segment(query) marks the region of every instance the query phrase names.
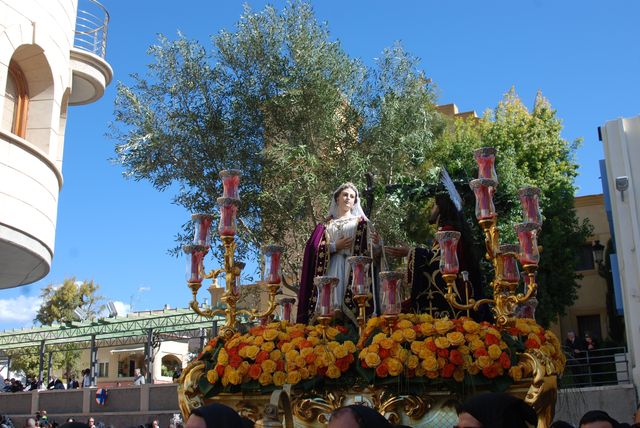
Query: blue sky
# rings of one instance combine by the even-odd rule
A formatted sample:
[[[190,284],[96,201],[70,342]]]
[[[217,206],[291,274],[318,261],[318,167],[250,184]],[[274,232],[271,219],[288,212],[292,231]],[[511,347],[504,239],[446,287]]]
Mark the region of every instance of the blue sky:
[[[312,2],[319,20],[327,21],[333,38],[340,40],[347,53],[370,64],[384,48],[399,40],[408,51],[421,58],[421,67],[437,86],[439,104],[456,103],[461,111],[493,109],[512,85],[529,108],[538,89],[549,99],[564,124],[563,137],[568,140],[585,139],[575,158],[580,166],[577,195],[601,194],[597,160],[603,158],[602,144],[597,140],[597,127],[611,119],[638,115],[640,56],[638,48],[640,3],[633,1],[530,1],[448,2],[424,1],[326,0]],[[174,245],[174,234],[191,214],[171,203],[171,192],[159,193],[147,183],[124,179],[121,168],[108,160],[113,157],[115,143],[104,135],[112,118],[116,81],[130,82],[130,73],[145,73],[147,47],[154,43],[159,32],[173,39],[178,30],[210,47],[209,36],[223,29],[232,30],[242,11],[241,1],[191,1],[141,0],[133,1],[101,0],[111,15],[106,58],[114,70],[114,80],[101,100],[91,105],[69,108],[63,168],[64,185],[60,194],[55,254],[50,274],[41,281],[25,287],[0,291],[0,330],[29,325],[35,314],[41,287],[62,282],[65,278],[92,279],[101,285],[101,295],[137,310],[185,306],[191,296],[184,282],[184,260],[166,254]],[[250,1],[253,10],[261,10],[266,1]],[[270,2],[282,8],[283,1]]]

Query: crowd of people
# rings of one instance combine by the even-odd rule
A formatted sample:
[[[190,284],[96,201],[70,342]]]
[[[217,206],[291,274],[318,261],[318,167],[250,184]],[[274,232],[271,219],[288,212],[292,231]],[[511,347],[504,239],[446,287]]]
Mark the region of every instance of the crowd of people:
[[[49,418],[46,411],[44,410],[38,412],[32,417],[27,418],[22,428],[112,428],[115,426],[111,425],[107,425],[103,422],[98,420],[91,416],[85,419],[74,418],[72,417],[68,418],[62,423]],[[14,424],[10,417],[6,415],[0,415],[0,428],[21,428]],[[154,418],[151,422],[129,428],[160,428],[160,422]],[[165,428],[184,428],[184,424],[179,420],[172,419]]]

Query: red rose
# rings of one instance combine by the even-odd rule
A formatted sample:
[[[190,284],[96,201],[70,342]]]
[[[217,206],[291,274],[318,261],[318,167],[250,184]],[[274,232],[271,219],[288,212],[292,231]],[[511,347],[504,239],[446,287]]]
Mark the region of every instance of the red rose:
[[[224,374],[225,367],[222,365],[217,365],[216,367],[216,371],[220,379],[221,378],[222,378]]]
[[[345,372],[349,369],[350,363],[350,362],[347,357],[343,357],[336,360],[335,365],[339,368],[341,372]]]
[[[530,338],[526,340],[524,345],[526,349],[537,348],[535,349],[540,348],[540,344],[535,340]]]
[[[486,349],[484,348],[479,348],[473,354],[476,359],[481,356],[488,356],[488,353]]]
[[[304,337],[304,331],[296,330],[289,334],[289,338],[292,339],[298,337]]]
[[[285,367],[285,361],[282,359],[281,359],[276,362],[276,370],[279,371],[284,371]]]
[[[511,327],[507,330],[510,335],[515,337],[519,336],[520,332],[519,332],[518,328],[515,327]]]
[[[229,359],[229,365],[233,367],[234,368],[238,368],[241,364],[243,360],[239,355],[231,355]]]
[[[313,345],[310,341],[305,339],[306,340],[302,340],[298,345],[298,348],[301,349],[308,347],[312,347]]]
[[[343,334],[347,333],[348,329],[346,327],[339,325],[337,325],[336,328],[339,332]]]
[[[447,358],[449,357],[449,350],[447,349],[438,349],[437,351],[437,355],[438,357]]]
[[[390,357],[390,350],[384,348],[380,348],[378,353],[381,359],[383,360],[386,358]]]
[[[436,352],[438,348],[437,347],[433,339],[430,339],[425,342],[425,344],[426,348],[433,352]]]
[[[451,363],[447,363],[443,368],[441,373],[442,377],[447,378],[453,377],[452,376],[455,369],[455,365]]]
[[[502,368],[506,369],[510,368],[511,364],[511,361],[509,357],[506,352],[502,352],[502,353],[499,358],[498,361]]]
[[[375,370],[377,376],[380,377],[387,377],[388,375],[388,367],[386,363],[381,363],[383,364],[378,365]]]
[[[463,356],[461,352],[455,349],[450,351],[449,356],[450,361],[457,366],[459,366],[463,364],[464,363]]]
[[[307,364],[311,364],[315,361],[316,357],[316,354],[312,352],[312,353],[307,354],[305,357],[305,361]]]
[[[266,360],[270,358],[270,356],[269,352],[263,350],[258,353],[255,359],[255,361],[258,365],[259,364]]]
[[[228,352],[229,356],[236,355],[238,355],[239,351],[239,348],[237,346],[229,349],[227,349],[227,354]]]
[[[255,380],[259,378],[262,373],[262,369],[260,365],[258,364],[253,364],[249,366],[249,368],[248,373],[249,377]]]
[[[325,376],[328,368],[326,367],[319,367],[317,370],[317,374],[320,376]]]
[[[252,327],[249,331],[252,336],[261,336],[263,333],[265,329],[263,326],[254,326],[256,327]]]
[[[485,344],[488,346],[494,344],[498,345],[500,343],[500,339],[494,335],[490,333],[487,333],[485,339]]]
[[[492,364],[492,365],[486,367],[482,369],[482,373],[486,378],[491,379],[496,378],[499,373],[499,369],[497,365],[496,364]]]

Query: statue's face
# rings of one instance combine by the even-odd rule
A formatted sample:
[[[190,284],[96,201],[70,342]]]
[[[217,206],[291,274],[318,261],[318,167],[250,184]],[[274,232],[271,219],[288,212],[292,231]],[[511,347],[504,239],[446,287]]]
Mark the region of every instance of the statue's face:
[[[338,206],[340,212],[350,212],[355,205],[356,195],[355,191],[348,187],[343,189],[339,195],[336,202]]]

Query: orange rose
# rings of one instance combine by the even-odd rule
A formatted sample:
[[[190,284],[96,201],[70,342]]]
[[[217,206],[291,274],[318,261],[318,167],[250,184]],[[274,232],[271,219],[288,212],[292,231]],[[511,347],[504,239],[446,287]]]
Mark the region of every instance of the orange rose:
[[[499,368],[497,365],[493,364],[482,369],[482,372],[485,377],[489,379],[493,379],[499,375]]]
[[[500,343],[500,339],[496,336],[492,334],[488,333],[485,337],[485,342],[486,346],[489,346],[494,344],[497,345]]]
[[[256,363],[259,364],[268,359],[270,355],[268,351],[263,350],[259,352],[256,357],[255,360]]]
[[[449,359],[453,364],[457,366],[461,366],[464,362],[462,353],[455,349],[450,351],[449,355]]]
[[[451,363],[447,363],[442,369],[442,377],[447,378],[451,378],[453,375],[455,369],[455,365]]]
[[[427,339],[429,340],[425,340],[425,347],[429,350],[433,352],[437,351],[437,347],[433,339]]]
[[[453,376],[454,380],[458,382],[463,382],[465,374],[465,370],[460,367],[457,367],[454,371]]]
[[[526,340],[524,344],[525,348],[530,349],[536,349],[540,347],[540,344],[535,340],[530,338]]]
[[[511,361],[507,353],[506,352],[502,352],[500,356],[498,361],[502,368],[505,369],[509,369],[511,365]]]
[[[382,378],[387,377],[389,373],[387,365],[384,362],[376,367],[375,372],[377,376]]]
[[[257,380],[260,376],[262,373],[262,369],[260,365],[257,364],[253,364],[249,366],[248,374],[251,379]]]

